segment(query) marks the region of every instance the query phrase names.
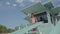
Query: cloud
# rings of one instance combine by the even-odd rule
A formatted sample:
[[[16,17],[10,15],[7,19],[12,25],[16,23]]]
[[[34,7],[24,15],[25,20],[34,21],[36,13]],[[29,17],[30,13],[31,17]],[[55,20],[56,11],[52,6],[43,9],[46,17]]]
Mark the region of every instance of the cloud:
[[[19,7],[24,7],[25,6],[24,1],[25,0],[16,0],[16,3],[20,4],[19,5]]]
[[[41,1],[39,0],[16,0],[15,2],[19,4],[20,8],[22,6],[23,8],[26,4],[27,6],[27,2],[33,3],[31,2],[36,3]]]
[[[35,0],[28,0],[31,2],[35,2]]]
[[[17,3],[23,3],[24,0],[16,0]]]
[[[32,2],[36,3],[34,2],[40,2],[40,0],[16,0],[17,3],[22,3],[26,1]]]
[[[18,4],[13,4],[14,7],[18,6],[16,5]]]
[[[60,0],[53,0],[52,2],[55,7],[56,7],[60,6]]]
[[[34,2],[35,3],[40,2],[40,0],[29,0],[30,2]]]
[[[6,2],[7,5],[10,5],[10,2]]]

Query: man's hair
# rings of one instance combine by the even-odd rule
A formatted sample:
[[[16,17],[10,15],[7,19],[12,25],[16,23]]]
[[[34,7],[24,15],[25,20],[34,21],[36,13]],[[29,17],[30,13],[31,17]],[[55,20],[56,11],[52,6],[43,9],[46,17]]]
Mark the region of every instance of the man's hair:
[[[32,19],[32,14],[35,18],[35,14],[33,13],[31,13],[31,17]]]

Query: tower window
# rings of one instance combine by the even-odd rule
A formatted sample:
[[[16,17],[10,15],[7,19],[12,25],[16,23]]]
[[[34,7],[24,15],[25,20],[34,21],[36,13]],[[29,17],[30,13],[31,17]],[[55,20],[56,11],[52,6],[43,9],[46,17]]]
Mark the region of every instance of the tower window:
[[[44,13],[40,13],[35,15],[37,19],[37,22],[43,21],[44,23],[48,23],[47,14],[46,12],[42,12]]]

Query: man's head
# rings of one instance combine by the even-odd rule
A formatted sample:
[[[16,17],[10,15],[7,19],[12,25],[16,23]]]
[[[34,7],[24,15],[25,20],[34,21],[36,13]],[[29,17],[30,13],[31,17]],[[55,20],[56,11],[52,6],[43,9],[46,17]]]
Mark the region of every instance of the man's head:
[[[35,14],[33,13],[31,13],[31,17],[35,17]]]

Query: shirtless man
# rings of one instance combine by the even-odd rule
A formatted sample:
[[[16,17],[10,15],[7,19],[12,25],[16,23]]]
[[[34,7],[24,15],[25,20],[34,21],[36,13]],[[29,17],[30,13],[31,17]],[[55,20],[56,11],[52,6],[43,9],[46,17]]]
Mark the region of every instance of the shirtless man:
[[[34,13],[32,13],[30,19],[33,24],[35,24],[37,21],[37,19]],[[33,34],[36,34],[36,28],[32,28]]]
[[[34,13],[33,14],[32,12],[31,17],[30,19],[33,24],[35,24],[37,21],[37,19]]]

